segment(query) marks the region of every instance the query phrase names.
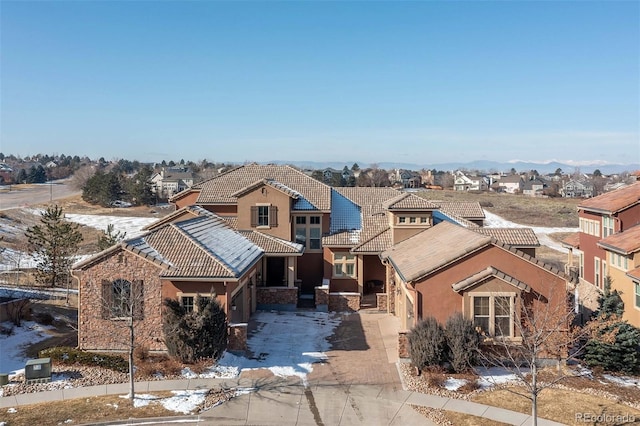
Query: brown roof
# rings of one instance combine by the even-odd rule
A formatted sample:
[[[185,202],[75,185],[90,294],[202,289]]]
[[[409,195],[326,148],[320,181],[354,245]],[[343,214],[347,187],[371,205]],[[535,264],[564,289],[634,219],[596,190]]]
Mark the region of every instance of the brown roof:
[[[174,222],[182,220],[186,220],[206,214],[206,210],[205,210],[198,206],[190,205],[182,208],[173,212],[162,218],[157,221],[151,223],[142,228],[144,230],[153,230],[163,226],[168,223]]]
[[[254,244],[259,247],[267,254],[288,254],[301,255],[304,250],[304,246],[300,244],[255,231],[237,231]]]
[[[617,252],[621,254],[626,255],[640,251],[640,225],[636,225],[623,232],[611,235],[598,242],[598,245],[606,250]]]
[[[638,182],[633,184],[598,196],[584,201],[578,205],[578,209],[600,213],[613,214],[639,203],[640,201],[640,182]]]
[[[452,285],[452,289],[456,292],[463,291],[475,286],[490,277],[496,277],[518,288],[519,289],[528,293],[531,289],[529,285],[509,275],[502,272],[491,266],[478,272],[469,277],[462,280]]]
[[[579,249],[580,235],[579,231],[571,234],[562,240],[561,243],[565,246],[567,246]]]
[[[423,211],[428,210],[435,210],[437,206],[424,198],[405,192],[394,198],[386,201],[383,205],[387,210],[419,210]]]
[[[506,244],[521,247],[536,247],[540,246],[539,241],[533,230],[530,228],[472,228],[473,231],[492,237]]]
[[[441,211],[448,212],[460,217],[467,219],[484,219],[485,215],[480,203],[476,202],[456,202],[436,201],[432,202],[437,205]]]
[[[387,229],[368,240],[355,247],[351,250],[353,253],[368,254],[376,254],[382,252],[386,250],[392,246],[392,238],[390,229]]]
[[[236,194],[264,179],[268,179],[302,195],[316,209],[322,211],[329,211],[331,207],[331,188],[323,183],[290,166],[276,165],[247,164],[236,168],[217,176],[197,184],[192,187],[196,191],[200,191],[196,203],[201,204],[235,204],[237,200]]]
[[[399,243],[382,253],[381,256],[391,261],[396,271],[406,283],[412,282],[458,259],[491,243],[493,238],[469,230],[461,226],[446,222],[442,222],[410,238]]]
[[[295,199],[300,198],[300,194],[283,184],[279,182],[275,181],[271,179],[267,179],[263,178],[247,186],[232,194],[230,196],[237,198],[260,187],[264,185],[269,186],[282,192],[290,196]]]
[[[640,280],[640,267],[639,267],[627,272],[626,275],[633,279]]]

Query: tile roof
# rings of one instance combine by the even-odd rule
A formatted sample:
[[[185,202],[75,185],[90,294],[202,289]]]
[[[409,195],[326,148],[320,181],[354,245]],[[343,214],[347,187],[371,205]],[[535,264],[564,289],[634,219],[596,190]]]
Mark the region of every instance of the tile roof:
[[[470,220],[484,219],[485,217],[484,211],[479,202],[458,202],[436,201],[432,201],[442,212],[450,214]]]
[[[306,199],[308,203],[307,207],[312,206],[315,210],[329,211],[331,207],[331,187],[290,166],[272,165],[245,164],[222,174],[194,185],[192,189],[200,191],[197,200],[197,204],[234,204],[238,201],[235,194],[263,179],[268,179],[299,194]]]
[[[563,246],[566,246],[579,249],[580,235],[579,231],[571,234],[564,238],[561,242]]]
[[[162,276],[234,278],[239,278],[262,256],[263,251],[249,240],[235,231],[222,219],[216,216],[204,216],[183,222],[173,223],[148,235],[144,236],[145,241],[170,261],[175,267],[163,273]]]
[[[640,280],[640,267],[634,269],[633,270],[627,271],[626,275],[633,279]]]
[[[388,200],[383,203],[383,207],[389,210],[419,210],[423,211],[428,210],[435,210],[437,206],[426,199],[407,192],[405,192],[392,199]]]
[[[381,257],[391,261],[395,269],[405,282],[412,282],[455,260],[492,243],[492,238],[469,230],[461,226],[446,222],[442,222],[410,238],[399,243],[382,253]]]
[[[595,197],[585,200],[578,205],[578,209],[602,213],[613,214],[632,206],[640,203],[640,181],[626,187],[611,191]]]
[[[353,253],[368,254],[377,254],[384,251],[388,249],[392,246],[392,236],[391,229],[386,229],[368,240],[356,246],[351,250]]]
[[[471,229],[474,231],[494,238],[506,244],[521,247],[536,247],[540,246],[539,241],[532,228],[483,228],[479,227]]]
[[[300,244],[279,238],[259,232],[246,230],[244,231],[237,231],[254,244],[259,247],[267,254],[302,254],[304,251],[304,246]]]
[[[485,269],[452,285],[452,289],[456,292],[464,291],[476,285],[490,277],[496,277],[512,285],[525,292],[530,293],[531,287],[525,283],[509,275],[502,272],[491,266],[490,266]]]
[[[231,195],[232,197],[237,198],[260,187],[264,185],[269,186],[278,190],[286,194],[295,199],[301,197],[300,193],[273,179],[262,178],[239,190],[232,194]]]
[[[597,244],[604,249],[616,252],[621,254],[626,255],[640,251],[640,225],[636,225],[622,232],[611,235],[599,241]]]
[[[186,220],[191,218],[198,217],[203,215],[212,214],[212,213],[201,207],[196,205],[189,205],[175,211],[160,219],[145,226],[142,230],[153,230],[163,226],[168,223],[177,221],[182,220]]]

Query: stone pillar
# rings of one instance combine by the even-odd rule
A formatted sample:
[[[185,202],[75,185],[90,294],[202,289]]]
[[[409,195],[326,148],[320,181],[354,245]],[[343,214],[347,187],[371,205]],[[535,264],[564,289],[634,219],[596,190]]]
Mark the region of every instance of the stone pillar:
[[[379,311],[387,312],[388,308],[388,295],[385,293],[378,293],[376,294],[377,300],[377,306]]]
[[[247,323],[240,323],[238,324],[230,324],[228,328],[228,345],[227,349],[231,351],[247,351]]]
[[[398,337],[398,354],[399,358],[403,358],[405,359],[410,358],[409,352],[409,348],[408,331],[400,331]]]

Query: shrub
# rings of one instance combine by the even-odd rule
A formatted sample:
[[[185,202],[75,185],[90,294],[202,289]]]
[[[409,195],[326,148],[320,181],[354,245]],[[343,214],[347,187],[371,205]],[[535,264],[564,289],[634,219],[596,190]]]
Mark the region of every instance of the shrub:
[[[68,365],[78,364],[101,367],[124,373],[128,372],[129,367],[128,362],[120,356],[116,355],[110,355],[87,352],[71,347],[54,347],[45,349],[39,352],[39,357],[48,357],[55,361]]]
[[[480,342],[480,338],[471,320],[465,319],[461,313],[456,313],[448,319],[445,328],[445,332],[447,347],[447,358],[453,370],[457,373],[461,373],[466,371],[475,363],[477,351]]]
[[[210,358],[216,361],[222,356],[227,346],[227,328],[226,315],[214,293],[208,297],[197,296],[194,302],[195,308],[192,312],[186,312],[183,306],[178,301],[171,299],[165,299],[165,315],[163,315],[163,330],[165,343],[170,355],[178,357],[182,362],[193,363],[203,358]]]
[[[427,317],[419,322],[408,334],[409,348],[409,354],[412,360],[413,365],[420,370],[430,366],[438,366],[443,362],[446,343],[443,327],[432,317]]]
[[[149,359],[149,350],[148,346],[144,345],[140,345],[142,346],[136,346],[134,350],[134,356],[135,360],[142,361],[144,361]]]

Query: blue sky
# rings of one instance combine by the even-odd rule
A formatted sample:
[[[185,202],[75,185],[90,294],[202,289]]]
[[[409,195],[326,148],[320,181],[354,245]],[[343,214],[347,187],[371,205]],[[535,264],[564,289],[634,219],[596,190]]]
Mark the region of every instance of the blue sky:
[[[142,160],[283,161],[405,162],[427,164],[488,159],[496,160],[640,162],[640,3],[635,1],[437,2],[353,2],[77,1],[0,1],[0,152],[24,156],[42,152]]]

